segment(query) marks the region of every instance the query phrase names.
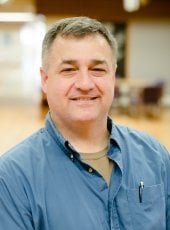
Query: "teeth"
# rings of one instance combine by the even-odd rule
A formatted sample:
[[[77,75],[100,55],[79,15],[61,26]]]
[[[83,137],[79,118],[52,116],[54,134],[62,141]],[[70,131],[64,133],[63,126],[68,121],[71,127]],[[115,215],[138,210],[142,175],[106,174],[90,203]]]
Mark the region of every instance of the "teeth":
[[[91,98],[76,98],[72,100],[82,100],[86,101],[96,99],[98,97],[95,97]]]

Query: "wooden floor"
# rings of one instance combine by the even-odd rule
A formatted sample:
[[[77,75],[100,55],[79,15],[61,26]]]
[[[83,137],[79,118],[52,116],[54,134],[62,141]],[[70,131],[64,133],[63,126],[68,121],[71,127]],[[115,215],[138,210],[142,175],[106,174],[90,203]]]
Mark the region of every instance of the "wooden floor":
[[[1,116],[0,123],[0,154],[2,154],[11,147],[25,138],[38,129],[44,125],[45,114],[47,110],[42,108],[40,104],[40,100],[39,98],[28,100],[28,98],[25,100],[0,100],[0,118]],[[145,131],[156,137],[161,143],[165,145],[168,150],[170,150],[170,110],[165,110],[160,119],[151,119],[144,116],[142,117],[132,117],[125,114],[117,113],[113,111],[110,113],[113,118],[115,122],[131,127],[141,130]]]

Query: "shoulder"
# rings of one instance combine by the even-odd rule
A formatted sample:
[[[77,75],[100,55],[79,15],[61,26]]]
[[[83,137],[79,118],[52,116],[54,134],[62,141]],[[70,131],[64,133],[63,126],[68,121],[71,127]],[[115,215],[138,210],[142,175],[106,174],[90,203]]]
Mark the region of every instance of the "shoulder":
[[[125,149],[131,153],[131,154],[135,153],[136,154],[140,154],[152,156],[153,154],[151,153],[155,153],[157,156],[162,158],[163,156],[168,154],[169,155],[167,150],[166,150],[165,146],[160,143],[155,137],[144,131],[139,130],[122,125],[117,124],[113,124],[113,130],[112,134],[113,136],[115,135],[120,146],[125,150]]]
[[[46,135],[48,135],[45,130],[44,128],[43,128],[34,133],[30,136],[25,139],[10,149],[6,152],[1,155],[0,160],[0,173],[4,170],[10,170],[15,167],[16,168],[28,168],[28,167],[31,162],[37,161],[42,158],[43,151],[40,151],[40,149],[43,149],[43,145],[44,146],[47,139]]]
[[[133,128],[123,125],[113,123],[113,127],[112,132],[114,136],[115,134],[118,138],[120,140],[124,139],[125,140],[127,139],[129,141],[136,141],[134,142],[139,141],[139,142],[142,141],[147,141],[147,143],[149,139],[149,141],[153,141],[155,143],[158,141],[152,136],[148,133],[144,131],[143,131]]]

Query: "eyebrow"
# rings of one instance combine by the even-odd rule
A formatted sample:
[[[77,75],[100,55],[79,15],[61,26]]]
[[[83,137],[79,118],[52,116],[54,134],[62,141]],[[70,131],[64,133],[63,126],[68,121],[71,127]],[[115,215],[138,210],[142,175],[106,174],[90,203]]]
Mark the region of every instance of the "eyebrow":
[[[107,66],[107,62],[105,60],[93,59],[89,62],[93,65],[106,64]],[[61,64],[66,64],[75,65],[77,62],[77,60],[71,59],[66,60],[68,59],[64,60],[63,61],[62,59]]]
[[[107,66],[107,62],[104,60],[94,59],[93,61],[92,59],[92,64],[97,65],[102,64],[106,64]]]
[[[75,60],[69,59],[67,60],[63,60],[62,59],[61,64],[69,64],[73,65],[77,63],[77,61]]]

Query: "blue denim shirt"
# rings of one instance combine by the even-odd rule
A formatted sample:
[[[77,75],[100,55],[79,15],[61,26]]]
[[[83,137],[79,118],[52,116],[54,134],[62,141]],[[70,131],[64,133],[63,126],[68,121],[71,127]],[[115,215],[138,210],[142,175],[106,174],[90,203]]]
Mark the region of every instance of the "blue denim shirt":
[[[115,166],[111,178],[110,186],[108,187],[103,177],[95,170],[80,160],[79,153],[74,150],[68,141],[64,139],[55,127],[49,115],[48,115],[45,127],[34,134],[16,146],[7,153],[2,155],[0,162],[0,230],[110,230],[166,230],[170,230],[170,156],[166,150],[153,138],[144,133],[125,127],[113,124],[108,118],[108,128],[110,131],[110,143],[108,153],[108,157],[114,161]],[[139,186],[142,181],[144,184],[144,188]]]

